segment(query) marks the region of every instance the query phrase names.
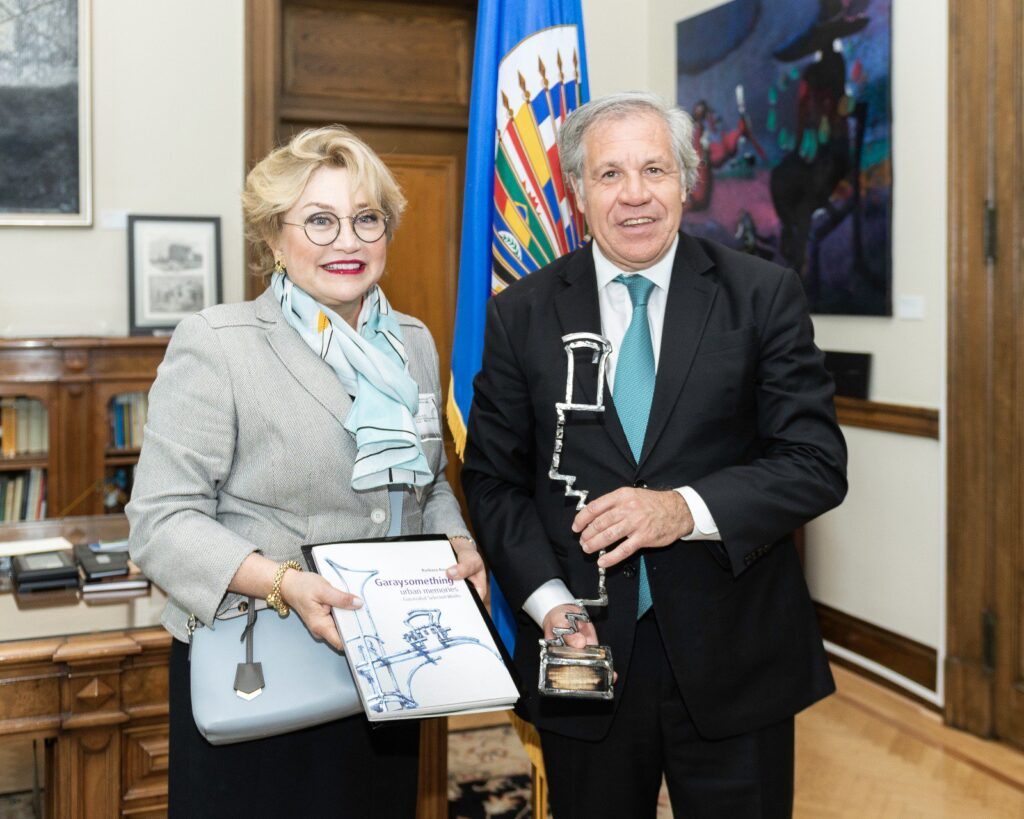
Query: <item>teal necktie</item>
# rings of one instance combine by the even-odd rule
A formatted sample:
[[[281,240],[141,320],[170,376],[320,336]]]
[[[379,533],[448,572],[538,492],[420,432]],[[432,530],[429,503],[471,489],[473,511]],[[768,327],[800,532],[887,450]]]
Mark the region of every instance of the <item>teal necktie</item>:
[[[635,460],[639,463],[654,391],[656,370],[647,312],[647,304],[654,282],[641,275],[635,274],[630,276],[618,275],[614,281],[623,284],[629,292],[632,304],[632,316],[618,355],[615,372],[614,401],[618,415]],[[641,555],[640,564],[637,620],[653,605],[644,559]]]

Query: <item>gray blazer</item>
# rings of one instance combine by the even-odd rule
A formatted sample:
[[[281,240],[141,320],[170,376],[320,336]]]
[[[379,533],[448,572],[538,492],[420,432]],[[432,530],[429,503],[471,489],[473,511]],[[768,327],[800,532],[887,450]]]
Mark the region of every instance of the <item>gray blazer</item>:
[[[342,426],[352,402],[332,369],[313,352],[286,321],[270,289],[254,301],[212,307],[179,323],[150,393],[144,440],[127,515],[130,523],[130,552],[135,563],[171,597],[161,622],[177,639],[186,640],[189,614],[208,625],[219,612],[237,604],[239,596],[227,593],[228,584],[247,555],[258,550],[275,561],[299,559],[302,544],[384,536],[391,526],[388,489],[354,491],[349,483],[357,450],[353,438]],[[441,429],[441,395],[436,347],[424,323],[396,311],[409,357],[409,369],[421,392],[417,423],[428,463],[437,477],[429,487],[405,491],[401,529],[406,535],[424,532],[469,537],[444,472],[446,464]]]

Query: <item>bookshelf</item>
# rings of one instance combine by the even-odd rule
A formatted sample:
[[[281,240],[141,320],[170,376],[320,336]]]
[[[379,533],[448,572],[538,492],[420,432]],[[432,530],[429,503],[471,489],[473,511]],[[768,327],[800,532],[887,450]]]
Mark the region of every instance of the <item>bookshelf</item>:
[[[26,383],[13,390],[0,390],[0,522],[38,521],[46,516],[49,477],[49,438],[51,433],[49,408],[53,397],[53,390],[49,385]]]
[[[121,512],[130,493],[134,467],[138,458],[145,415],[145,398],[166,349],[167,338],[64,338],[0,339],[0,430],[4,407],[20,407],[46,419],[36,422],[35,435],[48,445],[43,449],[12,452],[0,433],[0,484],[24,476],[26,487],[32,478],[45,485],[45,517]],[[120,434],[115,434],[117,420],[121,425]],[[39,422],[45,425],[44,433],[38,429]]]

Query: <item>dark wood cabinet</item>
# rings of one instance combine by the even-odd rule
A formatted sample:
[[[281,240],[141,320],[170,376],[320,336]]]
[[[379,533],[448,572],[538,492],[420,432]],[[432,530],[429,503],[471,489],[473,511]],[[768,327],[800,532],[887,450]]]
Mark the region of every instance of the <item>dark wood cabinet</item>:
[[[0,339],[0,398],[26,397],[44,402],[48,414],[48,452],[10,458],[0,458],[0,474],[43,467],[46,474],[46,516],[88,515],[121,510],[115,490],[121,489],[121,501],[131,486],[117,487],[114,479],[122,480],[138,459],[139,448],[116,447],[112,429],[113,403],[119,396],[148,392],[166,350],[168,338],[40,338],[32,339]]]

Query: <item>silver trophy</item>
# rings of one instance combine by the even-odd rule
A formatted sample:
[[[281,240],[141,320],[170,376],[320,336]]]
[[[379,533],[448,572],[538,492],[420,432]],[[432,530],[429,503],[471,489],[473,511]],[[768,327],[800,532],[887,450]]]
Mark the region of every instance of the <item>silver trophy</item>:
[[[579,613],[567,613],[568,628],[554,628],[554,639],[540,639],[539,691],[542,695],[591,699],[613,699],[613,670],[611,648],[604,645],[575,648],[566,644],[564,637],[578,632],[577,622],[591,622],[586,607],[606,607],[608,603],[605,568],[598,566],[598,586],[596,599],[576,599]],[[612,344],[603,336],[591,333],[572,333],[561,337],[568,361],[565,401],[556,403],[557,423],[549,479],[565,482],[565,496],[578,498],[576,511],[585,508],[588,491],[574,488],[577,476],[559,473],[567,412],[604,412],[603,397],[606,367]],[[592,363],[596,365],[597,388],[595,404],[585,404],[572,402],[576,351],[581,349],[592,350]]]

